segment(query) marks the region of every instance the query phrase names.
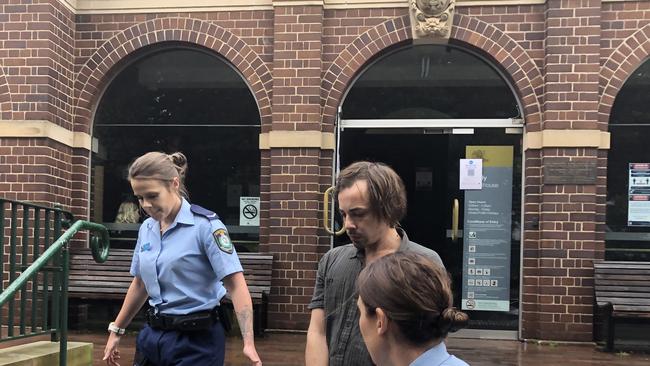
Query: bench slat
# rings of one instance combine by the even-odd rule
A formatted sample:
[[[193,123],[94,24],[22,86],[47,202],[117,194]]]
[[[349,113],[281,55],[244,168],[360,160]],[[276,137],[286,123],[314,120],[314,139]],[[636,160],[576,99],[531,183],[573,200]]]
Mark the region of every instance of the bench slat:
[[[596,293],[596,297],[600,298],[609,297],[619,298],[619,297],[642,298],[649,298],[650,300],[650,293],[646,292],[630,292],[608,291],[598,291],[597,289]]]
[[[614,305],[614,312],[648,312],[650,315],[650,305]]]
[[[639,310],[638,312],[636,311],[614,311],[612,315],[615,316],[621,317],[640,318],[645,318],[650,319],[650,313],[643,310]]]
[[[625,297],[624,298],[618,297],[599,297],[597,302],[610,302],[616,306],[620,304],[623,305],[645,305],[650,306],[650,297],[643,298],[639,298]]]
[[[605,291],[610,291],[633,292],[640,292],[638,293],[650,292],[650,286],[621,286],[607,285],[609,286],[598,285],[598,282],[596,282],[595,290],[596,292]]]
[[[638,275],[623,274],[617,275],[611,274],[605,275],[597,273],[595,274],[595,278],[612,281],[622,281],[626,282],[631,281],[642,281],[647,280],[650,274],[650,272],[649,271],[649,275],[638,274]]]
[[[647,280],[645,281],[625,281],[624,283],[620,283],[623,281],[601,279],[595,278],[598,284],[602,285],[606,285],[619,286],[623,284],[627,286],[646,286],[649,284]]]

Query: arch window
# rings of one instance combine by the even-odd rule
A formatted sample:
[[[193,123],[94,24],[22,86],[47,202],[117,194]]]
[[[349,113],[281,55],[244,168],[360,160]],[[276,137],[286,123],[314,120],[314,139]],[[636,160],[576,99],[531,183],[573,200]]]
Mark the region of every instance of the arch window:
[[[519,117],[518,106],[512,90],[501,74],[483,59],[465,49],[450,45],[420,45],[400,49],[377,60],[359,76],[346,96],[342,111],[342,119],[467,119],[472,118],[491,119],[514,118]]]
[[[650,261],[650,248],[648,244],[650,237],[650,151],[647,147],[647,137],[650,133],[650,60],[644,62],[628,79],[616,97],[611,113],[609,127],[611,135],[611,147],[608,153],[606,217],[606,259],[615,260],[631,260]]]
[[[146,51],[119,72],[103,94],[95,115],[93,136],[97,142],[92,159],[92,217],[94,221],[109,223],[115,229],[129,227],[120,224],[138,225],[117,215],[122,203],[133,202],[132,192],[126,178],[129,163],[136,157],[148,151],[183,152],[188,158],[189,167],[186,182],[191,201],[217,212],[237,241],[254,245],[258,234],[258,227],[239,226],[240,197],[259,197],[260,161],[258,138],[260,131],[260,115],[254,97],[241,75],[225,60],[204,50],[175,46],[169,48]],[[144,219],[140,213],[139,223]]]

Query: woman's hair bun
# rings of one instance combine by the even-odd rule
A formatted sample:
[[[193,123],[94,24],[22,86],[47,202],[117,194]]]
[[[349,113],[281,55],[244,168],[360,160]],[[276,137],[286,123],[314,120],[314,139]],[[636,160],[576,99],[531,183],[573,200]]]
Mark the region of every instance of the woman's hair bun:
[[[455,332],[467,326],[469,318],[467,314],[461,311],[459,311],[454,307],[449,307],[444,309],[439,318],[438,325],[439,330],[443,333],[451,332]]]
[[[178,172],[179,176],[183,179],[185,178],[187,167],[187,159],[185,155],[183,153],[179,152],[178,152],[173,153],[168,155],[175,166]]]

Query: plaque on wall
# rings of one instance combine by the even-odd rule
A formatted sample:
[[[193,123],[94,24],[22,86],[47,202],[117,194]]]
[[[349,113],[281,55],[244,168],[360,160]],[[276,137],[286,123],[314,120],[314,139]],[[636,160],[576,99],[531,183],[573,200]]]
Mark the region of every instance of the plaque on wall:
[[[587,162],[581,161],[568,161],[566,162],[549,162],[544,164],[543,169],[543,184],[596,184],[597,170],[596,162],[594,161]]]

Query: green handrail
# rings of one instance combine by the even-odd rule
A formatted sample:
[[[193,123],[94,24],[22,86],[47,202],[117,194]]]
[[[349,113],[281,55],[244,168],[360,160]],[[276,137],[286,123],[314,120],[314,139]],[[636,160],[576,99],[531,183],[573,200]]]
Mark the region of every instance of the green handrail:
[[[88,221],[78,220],[58,239],[4,291],[0,295],[0,306],[4,305],[7,301],[31,279],[38,271],[42,269],[53,256],[77,233],[82,230],[88,230],[101,233],[101,240],[98,236],[91,237],[91,246],[93,258],[99,263],[105,262],[109,254],[109,236],[108,231],[103,225]]]
[[[68,243],[80,230],[88,230],[99,234],[99,236],[91,236],[90,245],[94,260],[100,263],[106,262],[109,252],[109,236],[107,228],[100,224],[81,220],[75,222],[28,267],[16,278],[12,279],[11,283],[0,295],[0,307],[14,298],[15,294],[21,290],[21,299],[27,298],[25,289],[29,283],[42,269],[46,280],[46,270],[51,269],[46,267],[49,262],[54,259],[56,271],[60,266],[62,283],[53,283],[53,305],[58,301],[60,312],[54,311],[52,325],[59,324],[60,359],[60,366],[67,365],[67,323],[69,259]],[[15,235],[16,231],[15,218],[16,205],[23,205],[27,207],[51,210],[55,216],[55,226],[60,227],[63,221],[62,214],[72,220],[72,215],[59,209],[55,209],[23,202],[0,199],[0,226],[2,226],[4,218],[4,201],[12,204],[12,215],[11,236],[12,256],[15,251]],[[8,321],[9,333],[13,335],[13,306],[10,306]],[[21,301],[21,334],[24,334],[24,309],[23,301]],[[34,236],[35,257],[37,253],[39,229],[35,229]],[[23,247],[29,244],[25,237],[29,231],[23,228]],[[0,249],[3,244],[4,234],[0,232]],[[62,256],[61,261],[57,261],[59,252]],[[49,232],[46,228],[46,240],[48,240]],[[29,218],[25,212],[23,219]],[[47,287],[47,279],[42,286]],[[35,214],[38,223],[38,210]],[[60,287],[60,293],[55,290]],[[34,325],[34,316],[31,321]],[[50,222],[45,220],[47,226]],[[50,213],[46,211],[48,218]]]

